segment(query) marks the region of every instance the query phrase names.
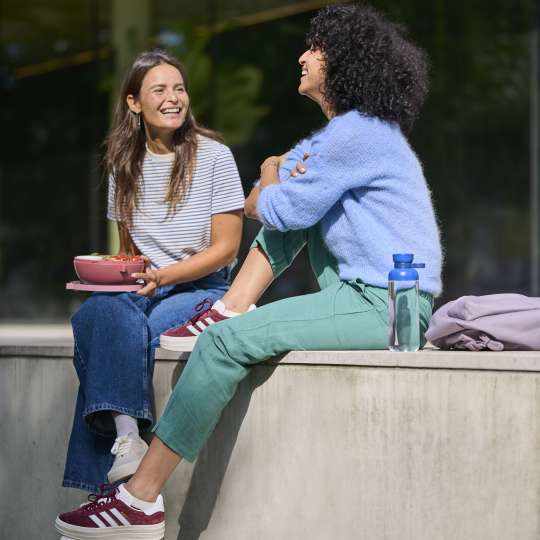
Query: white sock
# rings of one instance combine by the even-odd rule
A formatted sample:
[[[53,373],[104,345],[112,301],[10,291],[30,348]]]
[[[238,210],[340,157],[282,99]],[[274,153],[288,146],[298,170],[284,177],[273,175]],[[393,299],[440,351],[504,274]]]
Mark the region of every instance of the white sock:
[[[234,317],[240,315],[241,315],[241,313],[232,311],[232,310],[227,309],[224,303],[220,300],[218,300],[213,304],[212,308],[219,312],[219,313],[228,317]],[[247,312],[251,311],[257,307],[253,304],[251,304],[248,309]]]
[[[142,511],[146,513],[149,511],[156,511],[163,510],[163,504],[162,497],[163,496],[159,495],[155,502],[144,501],[139,499],[135,497],[129,492],[125,486],[125,484],[121,484],[119,487],[118,498],[130,506],[134,508]]]
[[[139,436],[139,431],[138,426],[137,419],[125,414],[114,412],[113,411],[113,415],[116,427],[118,437],[132,434],[134,438]]]

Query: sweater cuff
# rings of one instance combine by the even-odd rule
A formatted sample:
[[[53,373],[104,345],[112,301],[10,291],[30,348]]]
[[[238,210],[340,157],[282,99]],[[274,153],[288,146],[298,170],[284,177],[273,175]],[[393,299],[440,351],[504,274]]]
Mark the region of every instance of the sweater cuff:
[[[257,212],[264,227],[270,230],[278,230],[285,233],[286,229],[276,213],[271,200],[272,191],[279,188],[279,184],[272,184],[262,189],[257,202]]]

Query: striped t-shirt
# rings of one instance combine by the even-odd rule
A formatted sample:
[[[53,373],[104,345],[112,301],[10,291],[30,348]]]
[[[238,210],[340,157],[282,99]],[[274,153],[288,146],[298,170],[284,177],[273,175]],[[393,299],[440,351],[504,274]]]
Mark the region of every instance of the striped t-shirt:
[[[192,255],[209,247],[211,240],[211,215],[243,209],[244,195],[236,163],[229,148],[218,142],[203,136],[198,136],[197,160],[190,188],[186,197],[167,218],[169,204],[165,202],[175,154],[154,154],[147,149],[143,164],[138,204],[133,214],[132,225],[128,228],[132,239],[142,254],[148,256],[153,267],[160,268],[188,258]],[[109,182],[107,218],[113,221],[120,221],[114,203],[114,179],[111,175]]]

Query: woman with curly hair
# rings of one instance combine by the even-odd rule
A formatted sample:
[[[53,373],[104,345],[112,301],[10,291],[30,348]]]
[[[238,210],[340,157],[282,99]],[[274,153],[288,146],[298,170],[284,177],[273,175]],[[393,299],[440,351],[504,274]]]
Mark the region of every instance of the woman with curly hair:
[[[291,350],[384,349],[388,345],[387,276],[394,252],[412,252],[428,264],[421,274],[420,319],[422,333],[427,329],[434,297],[440,293],[441,247],[430,195],[420,164],[403,133],[411,128],[427,93],[428,81],[425,55],[405,38],[403,30],[368,6],[349,5],[325,7],[313,18],[307,40],[310,48],[300,56],[301,74],[299,92],[315,101],[329,121],[321,130],[304,140],[283,156],[271,156],[262,163],[260,181],[246,201],[245,212],[264,224],[233,284],[221,301],[196,315],[190,322],[165,333],[161,338],[162,345],[179,351],[196,345],[158,424],[150,448],[132,479],[78,510],[58,516],[56,528],[71,538],[88,538],[97,529],[92,517],[99,512],[124,515],[126,521],[108,530],[108,538],[127,538],[130,533],[147,534],[146,538],[161,539],[165,531],[161,488],[181,459],[194,460],[217,423],[223,409],[252,365]],[[310,260],[321,290],[317,293],[281,300],[250,311],[248,306],[257,301],[268,285],[287,267],[305,244],[308,248]]]

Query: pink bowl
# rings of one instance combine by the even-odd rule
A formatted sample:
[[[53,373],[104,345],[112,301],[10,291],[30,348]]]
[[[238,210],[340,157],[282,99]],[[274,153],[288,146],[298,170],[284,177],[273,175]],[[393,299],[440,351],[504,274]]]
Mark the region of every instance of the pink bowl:
[[[105,284],[109,285],[132,284],[136,282],[136,279],[131,277],[131,273],[139,273],[144,271],[144,262],[128,262],[101,260],[87,260],[75,257],[74,262],[75,271],[81,282],[95,284]]]

